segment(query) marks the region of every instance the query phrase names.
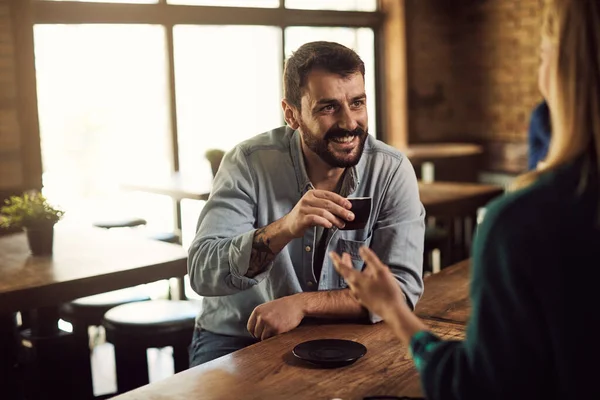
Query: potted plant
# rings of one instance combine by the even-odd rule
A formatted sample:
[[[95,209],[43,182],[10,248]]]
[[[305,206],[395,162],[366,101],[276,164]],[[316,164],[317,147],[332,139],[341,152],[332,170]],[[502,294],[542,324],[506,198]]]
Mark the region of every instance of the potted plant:
[[[65,212],[50,205],[42,194],[37,192],[31,193],[25,193],[20,196],[12,196],[5,201],[5,205],[0,208],[0,225],[6,228],[10,228],[25,229],[32,254],[37,255],[48,255],[52,254],[54,227],[55,223],[59,221]]]

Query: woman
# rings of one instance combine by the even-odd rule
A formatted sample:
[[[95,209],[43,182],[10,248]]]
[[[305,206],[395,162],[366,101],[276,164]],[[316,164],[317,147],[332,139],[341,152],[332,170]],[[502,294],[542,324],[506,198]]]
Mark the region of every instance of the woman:
[[[412,313],[404,301],[402,293],[386,267],[367,249],[360,250],[366,266],[362,273],[353,269],[349,255],[331,254],[337,269],[361,303],[386,321],[403,343],[409,345],[428,399],[600,399],[600,384],[597,375],[600,363],[599,333],[594,328],[600,321],[600,301],[597,294],[600,281],[600,198],[599,194],[600,144],[600,0],[548,0],[543,33],[541,79],[547,90],[553,129],[551,145],[543,167],[528,173],[518,180],[519,189],[490,205],[476,236],[472,254],[471,313],[466,341],[442,341],[427,330],[427,326]]]

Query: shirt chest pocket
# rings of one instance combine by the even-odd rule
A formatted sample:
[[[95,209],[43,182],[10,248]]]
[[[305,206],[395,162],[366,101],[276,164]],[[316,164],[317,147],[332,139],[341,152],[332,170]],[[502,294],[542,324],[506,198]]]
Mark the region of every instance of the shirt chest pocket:
[[[363,241],[358,241],[346,239],[338,239],[337,250],[338,254],[342,255],[344,252],[349,254],[352,260],[353,268],[359,270],[359,271],[363,269],[364,263],[359,254],[359,249],[364,246],[369,246],[371,241],[371,237],[369,237]],[[345,288],[348,286],[344,279],[340,275],[340,287]]]

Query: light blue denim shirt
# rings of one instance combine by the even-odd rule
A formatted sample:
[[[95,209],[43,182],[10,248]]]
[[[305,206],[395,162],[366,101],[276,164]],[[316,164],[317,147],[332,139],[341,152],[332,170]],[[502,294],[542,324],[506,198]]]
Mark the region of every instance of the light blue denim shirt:
[[[334,269],[328,255],[329,251],[347,252],[351,255],[355,269],[362,269],[363,265],[358,253],[360,246],[367,245],[391,268],[412,308],[416,304],[423,291],[422,271],[425,211],[420,201],[417,181],[414,170],[408,159],[397,150],[369,136],[359,163],[348,171],[351,185],[351,197],[372,197],[372,211],[366,227],[360,230],[339,230],[334,227],[328,244],[318,285],[313,272],[313,258],[316,245],[316,228],[308,229],[303,237],[292,240],[276,257],[266,271],[252,278],[244,276],[248,269],[255,230],[270,224],[288,214],[305,193],[312,187],[306,172],[301,146],[300,133],[288,127],[281,127],[245,141],[226,154],[215,178],[211,194],[200,215],[196,236],[189,249],[188,270],[192,288],[203,298],[203,309],[196,322],[201,328],[215,333],[236,336],[251,336],[245,327],[254,307],[275,299],[301,292],[340,289],[348,286]],[[371,315],[372,322],[377,322],[378,316]]]

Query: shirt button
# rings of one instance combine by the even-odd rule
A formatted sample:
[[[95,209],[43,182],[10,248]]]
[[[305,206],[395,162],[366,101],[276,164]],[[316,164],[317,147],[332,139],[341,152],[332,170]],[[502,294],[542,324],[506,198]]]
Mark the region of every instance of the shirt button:
[[[311,251],[311,247],[310,246],[306,246],[305,249],[306,252],[310,252]]]
[[[311,287],[313,286],[313,282],[312,281],[308,281],[307,284],[310,288]]]

